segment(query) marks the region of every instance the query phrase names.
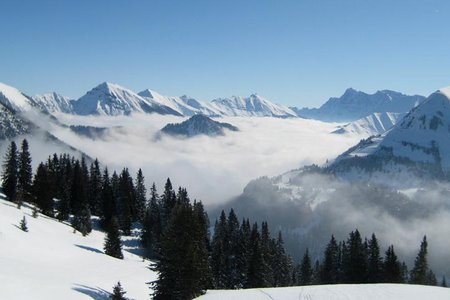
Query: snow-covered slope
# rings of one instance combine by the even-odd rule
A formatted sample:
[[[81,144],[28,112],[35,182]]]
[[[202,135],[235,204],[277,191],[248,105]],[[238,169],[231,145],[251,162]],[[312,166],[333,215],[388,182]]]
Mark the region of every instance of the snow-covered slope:
[[[328,285],[276,288],[249,289],[243,290],[214,290],[209,291],[204,295],[196,299],[201,300],[223,300],[228,299],[241,300],[258,300],[262,299],[283,300],[381,300],[421,300],[428,299],[439,300],[450,299],[450,289],[446,288],[414,285],[390,284],[361,284],[359,285]]]
[[[209,116],[218,116],[219,113],[211,104],[202,102],[184,95],[180,97],[172,97],[164,96],[150,89],[145,90],[138,93],[139,95],[161,105],[169,107],[181,115],[186,116],[191,116],[197,114],[201,114]]]
[[[72,100],[66,97],[56,93],[52,92],[53,93],[48,93],[40,95],[35,95],[33,98],[39,108],[50,113],[56,112],[71,113],[73,112],[72,105]]]
[[[200,114],[198,114],[193,116],[187,120],[181,123],[177,124],[169,124],[160,130],[163,133],[173,135],[179,135],[187,137],[190,137],[198,135],[216,136],[225,134],[225,130],[238,131],[238,128],[228,123],[223,123],[215,121],[208,117]]]
[[[25,95],[17,89],[0,82],[0,103],[7,107],[16,112],[21,112],[28,111],[32,109],[34,103],[33,103],[32,99]]]
[[[296,110],[298,116],[326,121],[341,122],[347,122],[354,121],[377,112],[406,113],[419,104],[424,101],[425,97],[417,95],[409,96],[398,92],[387,90],[378,91],[373,94],[369,94],[349,88],[345,92],[340,98],[331,98],[319,108],[310,109],[306,108]]]
[[[23,207],[19,211],[14,204],[0,199],[0,263],[1,267],[0,278],[2,285],[0,292],[0,299],[107,299],[107,292],[111,292],[113,286],[119,281],[127,292],[126,296],[135,299],[148,299],[150,291],[146,283],[156,279],[156,274],[148,269],[149,262],[125,250],[124,254],[125,260],[116,259],[103,253],[104,233],[95,230],[89,235],[84,237],[79,233],[73,233],[73,229],[68,225],[42,215],[37,218],[32,218],[30,207]],[[18,228],[19,222],[25,216],[28,224],[29,232],[23,232]],[[128,241],[132,244],[135,240]]]
[[[407,114],[405,113],[400,113],[384,112],[382,113],[374,113],[360,119],[338,127],[333,133],[340,134],[353,134],[358,135],[362,137],[369,137],[369,136],[382,134],[390,129],[400,120]]]
[[[289,108],[279,104],[275,104],[257,94],[253,94],[248,97],[241,97],[233,96],[229,98],[221,98],[213,100],[212,104],[222,115],[227,116],[251,116],[278,117],[282,118],[291,117],[297,117],[296,113]]]
[[[430,95],[425,101],[410,112],[391,130],[379,137],[373,137],[363,141],[339,157],[331,167],[334,172],[342,176],[360,177],[364,173],[363,178],[377,174],[381,171],[402,175],[411,175],[437,178],[441,179],[448,178],[450,171],[450,89],[444,88]]]
[[[151,101],[147,98],[142,97],[130,90],[115,84],[104,82],[96,87],[80,98],[73,102],[73,109],[76,114],[83,115],[128,115],[132,113],[154,113],[179,115],[177,112],[170,108]]]

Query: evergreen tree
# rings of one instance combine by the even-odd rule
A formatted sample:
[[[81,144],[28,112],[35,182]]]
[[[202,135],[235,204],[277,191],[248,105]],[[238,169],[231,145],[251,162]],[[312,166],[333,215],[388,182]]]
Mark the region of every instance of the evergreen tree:
[[[155,184],[154,182],[150,190],[150,200],[146,210],[146,212],[143,223],[143,227],[141,239],[142,239],[142,243],[146,252],[145,256],[149,258],[156,258],[158,257],[160,242],[161,244],[162,228],[161,219],[160,215],[159,198]]]
[[[427,285],[436,286],[437,284],[437,279],[434,273],[430,268],[427,273],[427,279],[426,283]]]
[[[443,287],[449,287],[447,285],[446,278],[447,277],[443,276],[440,286]]]
[[[103,173],[101,187],[101,204],[102,212],[99,214],[101,215],[100,222],[101,227],[106,231],[111,223],[112,218],[117,215],[116,210],[116,202],[115,204],[113,189],[110,181],[108,169],[105,168]]]
[[[382,282],[391,283],[399,283],[403,282],[401,267],[401,265],[394,250],[394,246],[392,245],[390,246],[389,246],[385,254],[385,256],[383,264],[383,271]]]
[[[152,269],[158,272],[158,279],[153,283],[154,287],[153,299],[157,300],[162,299],[192,299],[204,293],[209,281],[208,276],[208,267],[206,263],[208,259],[204,237],[199,234],[199,227],[198,220],[191,205],[187,204],[178,204],[173,209],[161,245],[161,258],[153,265]]]
[[[15,202],[17,197],[18,173],[18,155],[16,143],[13,140],[8,147],[5,157],[3,165],[2,179],[2,183],[3,191],[10,201]]]
[[[227,288],[228,279],[226,271],[227,267],[226,266],[227,255],[226,251],[227,245],[227,219],[224,211],[222,210],[219,220],[215,222],[213,238],[211,245],[212,249],[211,260],[211,267],[212,271],[213,285],[215,289],[223,289]]]
[[[27,222],[25,216],[24,216],[20,223],[20,229],[25,232],[28,232]]]
[[[90,210],[87,204],[85,204],[76,215],[74,215],[72,222],[72,226],[77,230],[82,233],[83,237],[89,234],[92,230],[91,217]]]
[[[378,241],[374,233],[368,243],[368,271],[367,269],[368,281],[370,283],[377,283],[381,281],[382,273],[381,275],[382,264],[382,260],[380,254],[380,249],[378,243]]]
[[[145,216],[146,210],[146,205],[147,201],[146,197],[147,191],[145,185],[145,179],[143,175],[143,173],[141,169],[139,169],[137,175],[135,184],[136,194],[136,202],[135,200],[136,205],[135,210],[136,210],[137,218],[138,221],[143,222]]]
[[[88,198],[89,205],[92,215],[100,216],[102,212],[102,177],[98,160],[97,159],[91,164],[90,169],[89,175]]]
[[[111,300],[126,300],[126,298],[124,296],[126,293],[123,289],[120,282],[118,282],[113,288],[113,292],[111,296],[110,297]]]
[[[124,235],[131,235],[131,228],[133,220],[136,220],[134,212],[135,202],[135,193],[133,181],[131,177],[127,168],[124,168],[121,173],[119,177],[118,203],[118,213],[120,227]]]
[[[272,266],[273,282],[273,286],[278,287],[282,287],[290,285],[292,280],[291,276],[292,270],[292,264],[289,256],[286,255],[284,247],[284,243],[281,232],[280,230],[276,241],[273,241],[274,249],[273,261]]]
[[[110,220],[111,224],[108,227],[107,233],[105,237],[104,250],[107,255],[120,259],[123,259],[122,248],[122,243],[120,237],[119,227],[117,219],[114,217]]]
[[[176,196],[172,186],[172,184],[169,178],[168,178],[165,184],[164,191],[161,197],[160,198],[161,204],[160,202],[161,212],[161,219],[163,230],[164,231],[166,227],[171,214],[171,212],[176,203]]]
[[[340,261],[339,254],[339,249],[338,245],[334,236],[332,235],[330,241],[326,247],[324,254],[324,259],[320,274],[320,281],[324,284],[335,284],[339,282]]]
[[[34,201],[40,209],[42,213],[48,216],[53,216],[53,201],[50,189],[48,187],[50,184],[47,167],[41,162],[38,167],[34,178],[33,185],[33,193]]]
[[[411,270],[410,279],[410,283],[417,284],[427,284],[428,280],[427,275],[428,275],[428,271],[427,250],[427,245],[428,245],[427,241],[426,236],[424,236],[420,246],[420,248],[415,260],[413,269]]]
[[[250,244],[251,254],[249,260],[249,265],[247,277],[247,284],[246,288],[258,288],[270,286],[267,281],[265,272],[267,269],[267,264],[265,260],[261,244],[261,237],[259,232],[257,223],[254,223],[251,233],[250,240]]]
[[[32,173],[31,158],[28,143],[26,139],[23,139],[21,146],[21,150],[18,157],[18,183],[17,187],[18,193],[18,201],[29,201],[32,191]]]
[[[354,230],[356,231],[350,233],[349,237],[346,244],[346,250],[343,254],[342,260],[343,278],[345,283],[362,283],[367,282],[367,268],[366,247],[365,247],[360,234],[358,230]]]
[[[306,249],[306,251],[301,262],[300,269],[299,279],[299,283],[302,285],[308,285],[312,283],[313,270],[312,267],[308,249]]]

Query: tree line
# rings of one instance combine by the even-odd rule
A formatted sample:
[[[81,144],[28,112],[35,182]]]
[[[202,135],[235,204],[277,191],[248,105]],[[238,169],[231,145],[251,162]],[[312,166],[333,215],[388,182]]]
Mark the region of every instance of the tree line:
[[[313,260],[307,249],[300,263],[295,264],[285,250],[281,232],[272,237],[267,222],[253,223],[244,218],[241,223],[233,209],[226,215],[224,210],[215,222],[212,236],[210,236],[210,225],[208,215],[200,201],[191,201],[185,188],[174,189],[170,180],[166,181],[163,192],[159,195],[155,184],[150,188],[148,199],[143,172],[139,169],[134,180],[126,167],[119,173],[114,171],[111,176],[107,168],[102,169],[97,159],[88,164],[85,157],[78,159],[67,154],[55,154],[39,164],[33,177],[28,142],[24,139],[19,150],[14,142],[10,143],[4,161],[2,175],[3,190],[7,197],[19,205],[24,201],[34,203],[43,214],[65,221],[69,220],[75,229],[86,235],[92,230],[91,215],[99,216],[101,228],[106,231],[104,250],[106,254],[123,259],[120,235],[130,235],[133,223],[140,224],[144,256],[152,260],[151,268],[158,272],[158,278],[152,285],[154,299],[191,299],[202,294],[207,289],[228,289],[274,287],[317,284],[362,283],[411,283],[436,285],[436,277],[428,265],[426,236],[422,242],[413,268],[409,273],[405,263],[399,260],[392,245],[388,247],[383,256],[375,233],[368,239],[363,239],[358,230],[351,232],[346,240],[339,242],[332,236],[323,253],[322,260]]]

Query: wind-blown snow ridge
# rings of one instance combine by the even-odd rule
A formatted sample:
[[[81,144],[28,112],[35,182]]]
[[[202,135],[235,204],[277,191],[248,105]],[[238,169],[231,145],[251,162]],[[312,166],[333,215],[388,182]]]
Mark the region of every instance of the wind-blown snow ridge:
[[[54,92],[48,93],[40,95],[36,95],[32,98],[41,109],[50,113],[58,112],[69,113],[73,113],[72,102],[73,100]]]
[[[405,113],[399,113],[385,112],[383,113],[374,113],[370,115],[345,125],[341,126],[336,130],[332,133],[343,134],[354,134],[359,135],[365,137],[382,134],[389,130],[400,120],[407,114]]]

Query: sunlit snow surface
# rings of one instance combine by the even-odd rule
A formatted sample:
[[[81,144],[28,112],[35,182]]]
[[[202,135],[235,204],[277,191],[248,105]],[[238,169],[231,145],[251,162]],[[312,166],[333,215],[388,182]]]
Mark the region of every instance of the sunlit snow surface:
[[[131,252],[136,250],[137,237],[125,239],[124,261],[103,254],[104,233],[96,230],[84,238],[80,233],[73,233],[73,229],[69,225],[41,215],[37,218],[31,217],[31,208],[24,206],[19,211],[13,203],[0,199],[0,299],[10,300],[19,299],[107,299],[107,292],[111,292],[114,285],[119,281],[127,292],[126,296],[135,299],[149,299],[150,289],[146,283],[156,279],[156,274],[148,269],[149,263]],[[17,227],[24,215],[28,224],[29,232],[23,232]]]
[[[450,289],[446,288],[412,285],[390,284],[363,284],[359,285],[333,285],[311,286],[299,287],[271,288],[240,290],[214,291],[209,291],[204,295],[196,299],[199,300],[226,300],[230,299],[239,300],[258,300],[262,299],[283,300],[423,300],[427,299],[434,300],[446,300],[450,299]]]

